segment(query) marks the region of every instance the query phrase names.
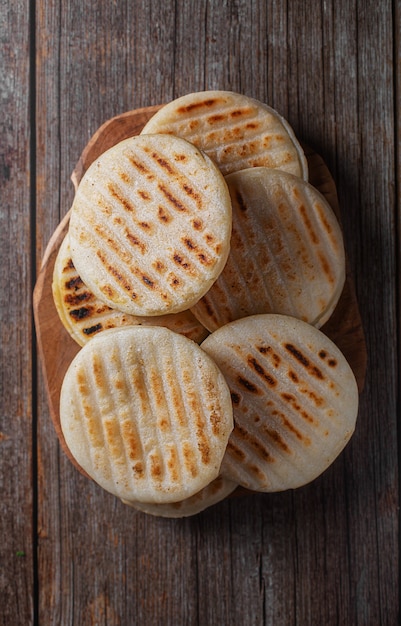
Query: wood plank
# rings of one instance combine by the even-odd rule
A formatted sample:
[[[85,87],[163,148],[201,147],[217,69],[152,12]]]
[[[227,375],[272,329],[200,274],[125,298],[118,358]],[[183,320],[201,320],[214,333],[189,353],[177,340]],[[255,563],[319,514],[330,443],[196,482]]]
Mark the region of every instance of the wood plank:
[[[398,601],[397,355],[394,340],[397,329],[396,309],[395,146],[395,106],[394,81],[399,71],[399,57],[392,65],[393,36],[400,28],[398,8],[394,23],[390,3],[336,1],[292,3],[252,1],[183,3],[178,10],[174,2],[70,2],[37,4],[38,265],[53,230],[70,205],[74,191],[69,178],[78,157],[91,135],[105,120],[124,111],[167,101],[186,92],[208,88],[236,89],[268,102],[286,116],[298,134],[323,156],[335,177],[343,216],[344,229],[370,353],[370,363],[355,436],[343,454],[318,481],[296,492],[234,499],[187,521],[158,520],[130,510],[80,475],[60,452],[41,383],[38,397],[39,431],[39,615],[41,623],[126,624],[199,624],[214,623],[345,624],[397,623]],[[29,364],[23,353],[15,370],[30,376]],[[17,487],[19,503],[30,497],[14,480],[7,494]],[[17,403],[10,389],[5,397],[14,417]],[[24,265],[25,238],[20,231],[17,246]],[[23,184],[10,196],[23,207]],[[16,231],[25,217],[20,212],[10,228]],[[13,441],[8,456],[10,461],[19,449]],[[13,254],[14,233],[6,245]],[[13,344],[7,343],[7,359],[11,358]],[[27,115],[19,108],[18,120]],[[17,475],[24,475],[23,461]]]
[[[0,2],[0,65],[1,69],[0,86],[1,115],[0,120],[0,191],[1,197],[0,220],[0,260],[3,271],[3,278],[0,299],[1,322],[0,329],[0,501],[0,596],[1,600],[0,623],[6,625],[18,622],[27,624],[33,623],[34,589],[33,567],[35,556],[35,546],[32,542],[34,501],[32,489],[32,436],[33,432],[32,381],[31,269],[30,204],[30,118],[29,95],[30,88],[29,39],[29,2],[18,1],[14,4]]]

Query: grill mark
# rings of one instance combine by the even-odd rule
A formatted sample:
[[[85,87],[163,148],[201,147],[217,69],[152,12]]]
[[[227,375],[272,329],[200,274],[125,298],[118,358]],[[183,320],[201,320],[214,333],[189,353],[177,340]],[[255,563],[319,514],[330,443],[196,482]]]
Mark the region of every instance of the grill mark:
[[[270,453],[259,440],[254,437],[250,432],[237,423],[234,430],[236,435],[240,440],[249,444],[262,460],[271,463],[275,461],[274,457]]]
[[[237,382],[249,392],[254,394],[257,395],[261,395],[261,392],[256,385],[255,386],[252,382],[240,375],[237,378]]]
[[[295,346],[291,343],[287,343],[283,345],[287,351],[302,365],[314,376],[320,380],[324,380],[325,378],[321,370],[317,366],[310,362],[310,360],[302,353],[300,349]]]
[[[84,319],[93,314],[93,307],[81,307],[78,309],[74,309],[69,311],[69,314],[75,321]]]
[[[139,249],[142,255],[143,255],[147,252],[147,248],[146,244],[139,239],[136,235],[131,232],[130,232],[127,227],[125,230],[125,234],[128,240],[131,244]]]
[[[83,328],[82,331],[85,335],[91,335],[101,330],[102,330],[102,324],[100,323],[98,323],[88,328]]]
[[[260,363],[253,357],[249,355],[247,359],[248,364],[262,379],[266,381],[269,387],[274,387],[277,385],[277,381],[270,373],[266,371]]]
[[[107,259],[100,250],[97,250],[96,253],[97,256],[107,270],[109,274],[111,274],[115,279],[118,285],[124,289],[127,292],[131,294],[132,292],[132,287],[126,278],[124,278],[117,268],[113,267],[108,261]]]
[[[150,177],[154,178],[154,176],[150,169],[142,162],[135,159],[133,155],[128,153],[127,157],[132,166],[143,175],[152,176]]]
[[[319,239],[317,236],[305,207],[302,203],[298,208],[299,211],[304,224],[308,234],[313,243],[316,245],[319,243]]]
[[[84,302],[89,303],[94,299],[94,295],[89,291],[84,291],[82,292],[77,292],[72,294],[68,293],[64,295],[64,301],[67,305],[76,306]]]
[[[244,213],[248,210],[248,208],[246,204],[242,195],[238,189],[237,189],[235,193],[235,199],[237,203],[239,209]]]
[[[189,212],[188,208],[170,192],[164,184],[160,183],[158,185],[159,190],[163,193],[163,194],[173,208],[175,210],[180,212],[187,213]]]
[[[79,275],[76,275],[65,282],[65,288],[68,290],[76,290],[83,286],[83,282]],[[73,267],[72,263],[72,259],[71,262],[71,267]]]
[[[128,199],[121,193],[113,183],[109,182],[107,185],[107,188],[111,196],[124,208],[126,212],[131,213],[135,211],[135,209]]]
[[[188,113],[199,110],[201,108],[209,108],[218,103],[223,102],[221,99],[213,98],[207,98],[209,99],[202,100],[197,102],[191,103],[187,105],[178,107],[176,111],[178,115],[184,115]]]

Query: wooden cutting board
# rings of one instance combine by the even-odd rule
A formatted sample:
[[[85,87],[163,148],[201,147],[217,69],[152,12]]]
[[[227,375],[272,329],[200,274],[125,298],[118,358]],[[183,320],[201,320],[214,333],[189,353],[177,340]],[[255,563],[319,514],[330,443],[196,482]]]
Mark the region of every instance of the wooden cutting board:
[[[68,229],[69,214],[68,212],[55,231],[49,242],[45,252],[33,295],[33,305],[39,355],[43,370],[51,417],[62,448],[70,460],[81,473],[86,474],[76,462],[66,446],[60,425],[59,412],[59,399],[62,382],[66,371],[73,358],[80,348],[69,335],[60,321],[53,301],[52,290],[52,280],[54,264],[59,248]],[[349,268],[347,274],[344,290],[337,307],[331,318],[322,329],[340,348],[348,360],[354,372],[361,393],[364,385],[367,362],[366,347],[359,309]],[[126,138],[139,134],[145,124],[161,105],[157,105],[131,111],[115,117],[104,123],[93,136],[84,150],[72,174],[71,178],[76,189],[83,175],[93,161],[107,149]],[[341,218],[335,183],[326,165],[321,157],[308,147],[304,146],[309,168],[309,180],[327,199],[341,222]]]

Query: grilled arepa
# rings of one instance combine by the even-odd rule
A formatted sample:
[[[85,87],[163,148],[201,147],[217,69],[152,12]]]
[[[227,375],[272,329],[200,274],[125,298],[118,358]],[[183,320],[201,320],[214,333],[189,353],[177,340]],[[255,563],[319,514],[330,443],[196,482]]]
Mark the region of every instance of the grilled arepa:
[[[105,331],[97,335],[81,349],[72,362],[63,381],[60,400],[60,423],[66,443],[77,462],[91,478],[106,490],[124,500],[144,502],[174,502],[193,496],[217,477],[233,423],[230,392],[223,376],[214,362],[196,343],[163,327],[126,326]]]
[[[81,346],[85,345],[93,336],[102,331],[111,328],[129,325],[135,325],[164,326],[189,338],[199,343],[208,336],[208,332],[189,310],[178,313],[160,316],[133,316],[112,308],[97,298],[85,285],[75,269],[71,257],[68,232],[60,247],[56,258],[53,275],[52,289],[54,302],[61,321],[72,338]]]
[[[284,170],[306,179],[308,175],[307,162],[302,148],[288,122],[276,111],[264,103],[244,95],[229,91],[217,91],[192,92],[166,104],[148,121],[141,132],[145,133],[169,133],[186,139],[208,154],[218,166],[224,175],[234,171],[256,166],[263,166]]]
[[[199,513],[223,500],[236,489],[237,484],[222,476],[219,476],[200,491],[189,498],[173,503],[165,503],[161,504],[123,501],[126,504],[142,512],[155,516],[170,518],[177,518],[188,517]]]
[[[342,233],[336,217],[327,201],[311,184],[289,173],[258,167],[235,172],[226,177],[232,201],[233,213],[233,225],[230,254],[224,270],[208,292],[192,309],[195,315],[211,332],[229,322],[250,315],[265,313],[277,313],[293,316],[319,327],[323,325],[331,315],[341,295],[345,280],[345,255]]]
[[[69,230],[72,260],[79,275],[95,296],[109,305],[131,315],[151,316],[178,312],[188,309],[208,290],[223,268],[228,255],[231,231],[231,202],[227,186],[222,175],[209,157],[185,140],[168,135],[141,135],[124,140],[102,154],[87,170],[78,187],[72,208]]]
[[[304,322],[288,316],[274,315],[256,315],[230,323],[211,334],[202,344],[202,348],[213,358],[225,376],[231,391],[235,426],[230,438],[220,472],[239,484],[252,490],[268,492],[297,488],[315,479],[332,463],[348,442],[354,430],[358,411],[358,389],[352,370],[341,352],[321,331]]]

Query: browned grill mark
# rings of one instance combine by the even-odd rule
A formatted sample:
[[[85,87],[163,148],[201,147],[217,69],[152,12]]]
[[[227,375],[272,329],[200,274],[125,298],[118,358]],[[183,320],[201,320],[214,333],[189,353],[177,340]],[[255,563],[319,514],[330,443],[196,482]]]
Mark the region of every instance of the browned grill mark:
[[[329,263],[327,259],[324,255],[323,253],[319,252],[318,254],[323,270],[325,273],[330,283],[334,284],[335,280],[335,278],[332,271]]]
[[[181,254],[177,253],[174,253],[172,257],[175,263],[184,269],[188,270],[192,270],[192,267],[188,260],[184,258]]]
[[[179,461],[177,453],[175,449],[171,448],[169,452],[169,455],[166,463],[168,468],[170,472],[171,477],[174,482],[177,483],[179,479],[179,474],[178,470],[179,466]]]
[[[265,355],[269,355],[273,362],[273,364],[276,368],[280,366],[281,361],[281,357],[275,352],[271,346],[256,346],[257,350],[262,354]]]
[[[165,158],[156,152],[153,152],[151,155],[154,160],[159,164],[159,166],[166,170],[168,174],[173,175],[175,172],[174,168],[171,165],[166,158]]]
[[[132,469],[136,479],[140,479],[144,477],[144,470],[142,462],[138,461],[132,467]]]
[[[261,393],[257,386],[247,379],[239,375],[237,378],[238,383],[248,391],[255,394],[259,394]]]
[[[300,212],[305,225],[311,239],[314,244],[318,244],[319,240],[314,229],[307,213],[306,209],[304,205],[299,206],[299,212]]]
[[[235,194],[235,198],[239,209],[243,212],[246,212],[248,209],[248,207],[247,207],[243,197],[239,190],[236,190]]]
[[[88,291],[82,291],[84,292],[69,294],[68,292],[64,297],[64,302],[69,305],[73,306],[77,306],[83,302],[88,302],[93,301],[94,297],[92,293]]]
[[[310,423],[314,423],[315,422],[314,418],[305,411],[298,402],[296,398],[291,394],[287,393],[280,393],[281,397],[291,406],[298,412],[298,414]]]
[[[199,207],[203,206],[202,205],[201,200],[199,193],[196,192],[193,187],[191,187],[188,183],[184,183],[183,182],[182,187],[186,194],[194,200],[198,206]]]
[[[172,219],[172,217],[164,207],[160,206],[158,208],[158,217],[161,222],[165,223],[169,223]]]
[[[166,270],[166,267],[160,260],[156,260],[152,265],[157,272],[162,273]]]
[[[127,212],[132,213],[134,209],[134,208],[127,198],[119,192],[113,183],[108,183],[107,186],[108,190],[110,194]]]
[[[296,347],[292,343],[287,343],[283,345],[287,351],[300,363],[313,375],[322,380],[324,380],[324,376],[320,369],[316,366],[312,364],[308,358]]]
[[[239,394],[235,392],[231,392],[231,396],[232,402],[233,404],[238,405],[240,402],[241,398]]]
[[[230,454],[235,457],[241,461],[245,460],[246,456],[244,452],[234,444],[233,443],[230,439],[227,445],[227,449]]]
[[[192,477],[196,477],[198,473],[198,470],[196,462],[193,451],[191,446],[188,442],[184,442],[182,448],[183,456],[184,460],[184,464],[187,470],[191,475]]]
[[[145,243],[140,240],[137,236],[132,233],[127,229],[125,229],[125,233],[127,238],[132,245],[139,248],[139,249],[142,254],[145,254],[147,250],[147,247]]]
[[[181,281],[177,276],[173,275],[171,275],[169,281],[171,286],[174,288],[178,287],[181,283]]]
[[[188,249],[192,250],[196,248],[197,247],[192,240],[188,238],[184,238],[183,240],[182,238],[183,243],[185,244]]]
[[[298,383],[299,381],[299,379],[297,375],[293,370],[289,370],[288,373],[289,378],[295,383]]]
[[[101,330],[102,328],[102,324],[100,323],[98,323],[88,328],[84,328],[82,332],[86,335],[90,335],[95,333]]]
[[[151,199],[151,195],[145,190],[138,190],[137,192],[140,197],[144,200],[146,200],[146,201]]]
[[[120,178],[124,183],[129,184],[130,182],[130,178],[126,172],[124,171],[119,171],[118,174]]]
[[[185,161],[187,160],[187,156],[184,154],[175,154],[174,157],[176,161],[186,162]]]
[[[177,107],[177,114],[183,114],[190,113],[196,110],[204,107],[209,108],[219,102],[219,99],[209,99],[201,100],[201,101],[188,104],[188,105]]]
[[[152,289],[155,287],[155,283],[145,274],[144,273],[141,277],[141,279],[144,284]]]
[[[83,282],[80,276],[74,276],[74,277],[65,282],[65,288],[68,290],[72,290],[72,289],[76,290],[83,286]]]
[[[71,270],[75,270],[73,262],[71,258],[69,258],[66,262],[66,263],[62,270],[62,273],[65,273]]]
[[[327,352],[325,350],[321,350],[319,353],[319,357],[323,359],[325,359],[327,355]]]
[[[96,253],[98,257],[109,273],[109,274],[113,275],[116,280],[125,291],[130,292],[132,291],[132,287],[126,280],[118,270],[109,263],[101,251],[97,249]],[[103,288],[103,290],[114,291],[108,286],[106,284]]]
[[[138,226],[140,226],[143,230],[148,231],[151,229],[151,225],[147,222],[143,221],[139,222],[138,221]]]
[[[246,124],[246,128],[249,129],[254,130],[258,128],[259,128],[260,124],[256,122],[249,122]]]
[[[201,220],[197,219],[195,219],[192,221],[192,225],[194,229],[200,231],[202,228],[202,224]]]
[[[69,315],[75,320],[79,320],[84,319],[91,315],[93,312],[93,307],[81,307],[78,309],[76,309],[69,311]]]
[[[206,121],[207,123],[212,124],[225,120],[227,118],[223,115],[221,114],[215,114],[210,116],[206,119]]]
[[[320,220],[329,236],[330,235],[331,235],[333,231],[331,224],[328,222],[324,211],[322,206],[318,203],[317,204],[316,202],[315,207],[318,212]]]
[[[244,108],[235,109],[229,113],[232,118],[236,118],[245,116],[249,114],[252,110],[250,107],[242,107]]]
[[[273,387],[277,385],[277,381],[270,373],[266,371],[260,363],[252,356],[248,356],[247,362],[250,367],[261,377],[267,382],[270,387]]]
[[[274,460],[274,459],[267,449],[254,437],[244,428],[237,424],[236,424],[235,428],[236,436],[243,441],[248,443],[264,461],[270,462]]]
[[[306,436],[298,430],[286,416],[286,415],[279,411],[272,411],[272,416],[279,416],[283,424],[289,431],[295,435],[298,440],[303,442],[306,445],[310,445],[311,441],[309,437]]]
[[[175,210],[182,212],[188,212],[188,211],[187,207],[170,192],[163,184],[159,183],[158,187],[165,197],[168,200]]]
[[[122,436],[127,449],[127,453],[130,460],[133,461],[139,458],[141,454],[141,445],[134,424],[127,420],[122,422],[120,427]]]
[[[142,174],[145,175],[149,175],[153,177],[153,175],[151,171],[141,162],[136,159],[132,155],[128,155],[128,159],[132,166],[136,169]]]
[[[291,453],[291,450],[287,444],[277,431],[271,428],[265,427],[264,430],[268,436],[272,439],[277,446],[282,450],[287,453]]]
[[[160,460],[159,456],[156,454],[151,454],[149,455],[150,465],[150,472],[151,476],[154,480],[158,481],[162,480],[163,474],[162,466]]]
[[[338,364],[337,363],[336,359],[332,358],[328,360],[328,364],[330,367],[334,367]]]

